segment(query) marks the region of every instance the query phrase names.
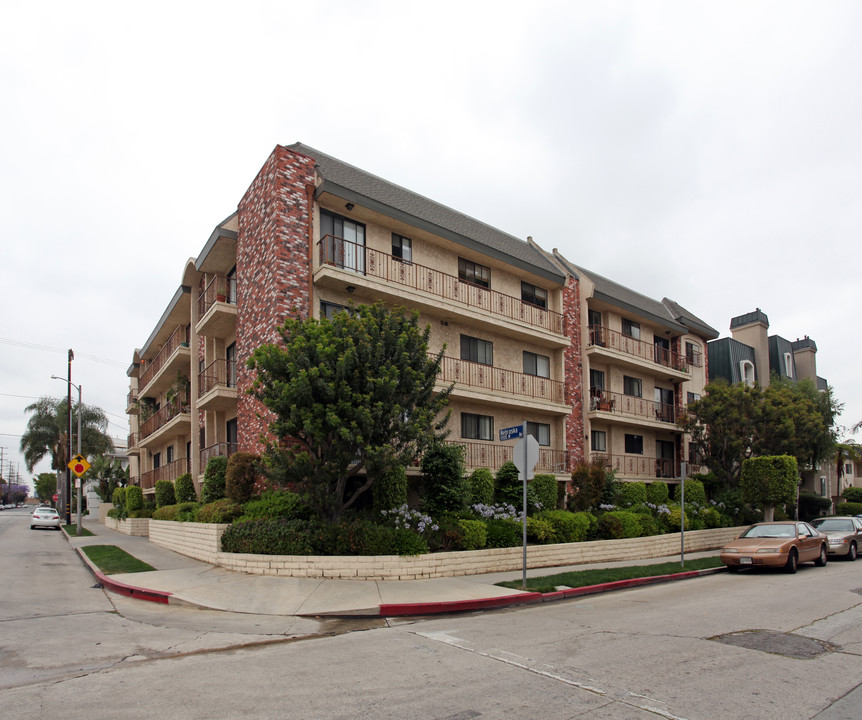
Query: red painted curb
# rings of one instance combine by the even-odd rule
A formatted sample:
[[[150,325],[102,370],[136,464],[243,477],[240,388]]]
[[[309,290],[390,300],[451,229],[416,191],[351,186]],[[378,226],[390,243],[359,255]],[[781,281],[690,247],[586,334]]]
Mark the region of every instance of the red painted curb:
[[[84,563],[103,587],[114,592],[125,596],[162,604],[168,604],[172,593],[165,591],[157,591],[138,587],[119,582],[111,579],[95,566],[91,562],[80,546],[74,548]]]
[[[416,603],[384,604],[379,606],[379,615],[386,617],[437,614],[469,611],[471,610],[503,607],[520,604],[542,602],[542,593],[522,593],[522,594],[470,600],[432,602],[428,603]]]

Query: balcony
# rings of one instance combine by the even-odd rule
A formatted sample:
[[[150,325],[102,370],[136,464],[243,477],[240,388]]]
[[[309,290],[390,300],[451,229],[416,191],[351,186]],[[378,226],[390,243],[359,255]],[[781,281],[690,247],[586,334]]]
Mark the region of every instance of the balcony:
[[[198,401],[197,406],[199,410],[216,411],[222,411],[236,408],[237,395],[236,384],[236,361],[220,359],[213,362],[199,374],[198,385]]]
[[[401,259],[327,234],[318,244],[320,267],[332,267],[351,272],[359,278],[368,277],[401,287],[419,293],[454,302],[466,308],[522,323],[534,328],[561,336],[564,331],[562,315],[512,296],[478,286],[434,269]],[[439,307],[430,302],[429,307]]]
[[[138,414],[139,410],[138,402],[137,389],[131,389],[127,395],[126,414],[129,415],[134,414]]]
[[[172,436],[185,435],[190,432],[191,422],[190,406],[186,397],[178,396],[163,406],[149,418],[141,424],[140,429],[139,446],[144,447],[154,444],[158,437],[166,435],[170,430],[174,431]]]
[[[480,363],[444,356],[441,360],[441,368],[438,378],[446,384],[453,383],[463,386],[557,403],[564,403],[564,384],[560,381],[490,366]],[[432,359],[437,356],[432,354]]]
[[[675,425],[677,412],[675,405],[652,401],[637,397],[595,388],[590,388],[590,413],[596,413],[609,414],[616,417],[642,421],[646,421],[650,424],[657,423],[663,423]]]
[[[141,474],[140,479],[140,487],[144,490],[153,489],[157,481],[166,480],[173,482],[181,475],[189,472],[189,463],[185,457]]]
[[[216,275],[211,278],[198,297],[198,321],[196,327],[197,334],[210,337],[226,337],[235,331],[237,310],[236,303],[236,278]]]
[[[150,396],[155,397],[168,388],[175,379],[177,372],[182,371],[188,372],[191,360],[191,355],[189,347],[189,326],[178,326],[156,356],[149,362],[139,380],[138,397]]]
[[[496,471],[506,462],[513,461],[514,445],[507,445],[467,441],[446,441],[452,445],[458,445],[465,448],[465,464],[468,470],[483,467]],[[564,450],[555,450],[540,446],[538,462],[534,470],[535,473],[546,473],[563,474],[568,472],[568,453]]]
[[[656,458],[639,455],[613,455],[606,453],[593,452],[591,456],[592,462],[601,462],[614,471],[619,478],[635,478],[641,480],[680,479],[681,470],[679,461],[675,459]]]
[[[589,325],[587,353],[605,357],[619,364],[623,364],[642,370],[646,369],[653,374],[668,374],[672,379],[683,380],[689,379],[689,362],[686,356],[651,343],[639,340],[599,325]]]
[[[208,463],[211,458],[221,456],[228,457],[237,452],[237,444],[222,442],[210,446],[200,451],[200,470],[202,475],[205,471]]]
[[[130,433],[127,438],[127,455],[140,455],[141,451],[139,444],[139,433]]]

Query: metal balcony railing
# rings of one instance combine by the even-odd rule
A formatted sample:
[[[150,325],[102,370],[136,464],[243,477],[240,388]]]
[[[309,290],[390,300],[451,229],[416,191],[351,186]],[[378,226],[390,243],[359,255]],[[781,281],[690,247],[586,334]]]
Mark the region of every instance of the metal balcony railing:
[[[652,401],[646,399],[595,388],[590,388],[590,410],[606,412],[669,423],[675,423],[677,414],[675,406],[671,404]]]
[[[140,440],[144,439],[163,427],[175,417],[182,413],[190,413],[190,408],[188,399],[182,396],[177,396],[163,406],[153,415],[140,425]]]
[[[513,461],[514,445],[507,445],[468,441],[454,441],[446,441],[453,445],[459,445],[465,448],[465,463],[468,468],[486,467],[493,471],[499,468],[506,462]],[[540,446],[538,463],[535,468],[536,473],[564,473],[568,471],[568,452],[564,450],[555,450]]]
[[[198,398],[202,398],[205,394],[218,387],[227,388],[235,388],[237,379],[236,374],[236,360],[216,359],[199,374],[198,391]]]
[[[445,383],[453,383],[474,387],[560,403],[564,402],[564,384],[560,381],[490,366],[480,363],[444,356],[441,360],[441,369],[438,377]],[[437,357],[432,353],[430,357]]]
[[[203,317],[212,305],[217,302],[224,302],[236,305],[236,276],[229,277],[221,275],[212,275],[198,297],[198,309],[199,317]]]
[[[181,475],[189,472],[189,466],[188,459],[182,458],[171,462],[149,471],[143,473],[140,477],[140,487],[145,490],[154,488],[156,482],[162,480],[174,481]]]
[[[458,302],[472,309],[479,309],[558,334],[563,334],[563,319],[561,314],[524,301],[519,298],[481,287],[435,269],[404,260],[327,234],[318,244],[320,264],[336,267],[403,286],[421,292]]]
[[[200,454],[200,469],[201,473],[205,472],[208,463],[211,458],[221,456],[228,457],[237,452],[237,443],[232,443],[223,442],[217,443],[206,448],[201,449]]]
[[[680,462],[676,459],[655,458],[642,455],[612,455],[608,453],[593,452],[591,458],[593,462],[603,462],[618,475],[625,477],[637,477],[661,479],[666,478],[678,479],[681,473]]]
[[[688,372],[689,362],[686,356],[654,344],[636,339],[614,330],[598,325],[589,325],[589,346],[606,347],[665,367],[684,372]]]
[[[154,378],[159,371],[167,362],[176,350],[178,348],[183,345],[188,346],[189,340],[189,325],[184,326],[178,326],[156,356],[149,362],[139,381],[139,389],[145,388]]]

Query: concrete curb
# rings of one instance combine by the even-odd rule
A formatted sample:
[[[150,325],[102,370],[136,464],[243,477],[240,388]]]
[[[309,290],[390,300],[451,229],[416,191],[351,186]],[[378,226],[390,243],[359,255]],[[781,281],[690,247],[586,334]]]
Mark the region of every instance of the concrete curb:
[[[165,591],[159,591],[133,586],[113,580],[92,563],[81,546],[72,546],[84,564],[103,587],[118,594],[137,599],[164,604],[168,604],[172,593]]]

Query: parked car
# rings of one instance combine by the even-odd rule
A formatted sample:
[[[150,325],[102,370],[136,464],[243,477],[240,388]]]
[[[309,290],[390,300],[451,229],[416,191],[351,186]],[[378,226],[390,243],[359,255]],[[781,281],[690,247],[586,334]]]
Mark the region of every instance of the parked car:
[[[814,519],[811,523],[817,530],[827,535],[829,539],[828,551],[830,555],[837,555],[846,557],[850,561],[855,560],[858,554],[859,545],[862,541],[862,519],[850,516],[832,516]]]
[[[34,529],[42,527],[49,527],[60,531],[61,522],[60,517],[56,509],[49,507],[39,507],[33,513],[30,524],[30,529]]]
[[[825,566],[828,558],[828,537],[806,522],[789,520],[759,523],[751,526],[736,539],[721,549],[720,558],[732,573],[747,567],[783,567],[787,573],[796,573],[799,563],[812,561],[819,566]]]

